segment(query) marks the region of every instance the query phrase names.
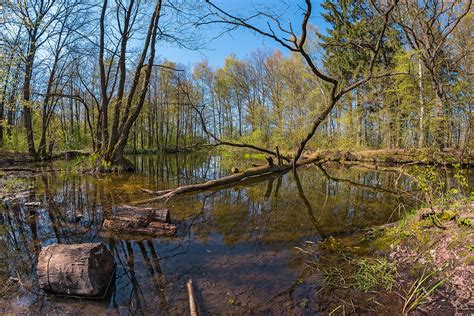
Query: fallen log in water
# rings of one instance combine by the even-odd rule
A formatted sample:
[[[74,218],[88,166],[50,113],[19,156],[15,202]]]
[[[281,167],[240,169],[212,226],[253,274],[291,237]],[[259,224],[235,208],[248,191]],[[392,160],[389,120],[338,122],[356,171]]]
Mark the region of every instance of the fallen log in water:
[[[40,287],[47,292],[70,296],[75,296],[98,297],[104,295],[112,279],[115,265],[113,257],[105,246],[100,243],[86,243],[84,244],[56,244],[48,246],[42,249],[38,258],[37,273]]]
[[[139,218],[143,220],[150,221],[159,221],[165,223],[170,223],[170,213],[168,209],[159,209],[150,207],[146,208],[142,207],[136,207],[128,205],[122,205],[124,206],[117,207],[115,211],[115,216],[121,216]]]
[[[176,225],[167,223],[155,222],[151,222],[145,225],[140,222],[136,222],[128,220],[118,219],[105,219],[103,225],[103,229],[114,232],[120,235],[143,235],[152,237],[167,236],[173,236],[176,232]]]
[[[217,179],[201,183],[188,185],[175,188],[176,189],[170,189],[159,191],[153,191],[146,189],[142,189],[142,191],[158,195],[157,197],[151,199],[140,201],[133,203],[138,205],[160,201],[165,201],[177,195],[194,192],[203,191],[219,187],[224,187],[230,184],[236,184],[239,182],[252,177],[258,177],[269,174],[281,173],[285,173],[289,171],[293,168],[293,165],[287,164],[281,165],[281,166],[270,163],[268,165],[250,168],[246,170]],[[295,167],[299,167],[305,165],[318,162],[319,163],[325,162],[326,158],[317,155],[310,158],[302,160],[297,163]]]
[[[168,209],[142,208],[125,205],[116,208],[112,218],[104,220],[103,227],[104,230],[125,235],[144,235],[153,237],[174,235],[176,232],[176,225],[170,223],[170,214]]]

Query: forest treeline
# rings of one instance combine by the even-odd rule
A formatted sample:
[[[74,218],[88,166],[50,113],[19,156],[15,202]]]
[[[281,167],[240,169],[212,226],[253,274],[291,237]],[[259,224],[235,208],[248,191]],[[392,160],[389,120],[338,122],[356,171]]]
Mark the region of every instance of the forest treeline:
[[[276,144],[285,151],[298,149],[297,156],[306,148],[375,148],[468,147],[472,128],[472,58],[474,18],[471,9],[472,1],[409,1],[327,0],[318,8],[308,0],[300,5],[302,22],[289,23],[273,11],[251,8],[241,14],[231,13],[211,2],[194,2],[188,6],[179,1],[106,0],[101,3],[84,0],[27,0],[3,2],[0,25],[0,145],[3,149],[28,151],[34,157],[48,157],[52,150],[87,149],[102,153],[106,160],[121,160],[124,149],[176,150],[202,144],[251,144],[259,148],[274,148]],[[211,24],[222,25],[222,33],[239,26],[280,44],[281,50],[256,50],[243,59],[230,54],[221,67],[213,67],[207,60],[190,67],[180,62],[160,59],[160,43],[166,41],[198,50],[206,39],[201,29]],[[317,29],[309,19],[320,13],[329,27],[325,30]]]

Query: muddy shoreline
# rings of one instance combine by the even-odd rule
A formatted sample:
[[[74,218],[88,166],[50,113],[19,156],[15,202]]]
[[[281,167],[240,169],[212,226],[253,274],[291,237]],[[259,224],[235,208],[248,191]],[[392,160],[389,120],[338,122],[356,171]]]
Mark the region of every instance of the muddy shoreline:
[[[316,289],[318,298],[311,307],[319,311],[338,311],[342,314],[349,313],[366,313],[389,314],[394,311],[407,315],[466,315],[474,312],[474,255],[473,251],[474,231],[473,224],[474,202],[468,202],[454,213],[441,212],[437,213],[444,228],[441,229],[424,216],[428,209],[422,208],[412,212],[403,220],[386,225],[377,226],[367,231],[340,238],[331,238],[316,244],[309,244],[300,250],[307,261],[309,274],[326,280],[324,285]],[[384,260],[394,268],[392,290],[380,288],[380,283],[366,291],[356,290],[357,284],[351,282],[357,270],[347,265],[357,265],[358,259],[364,258],[375,263]],[[384,276],[372,268],[371,272],[379,280],[383,280]]]

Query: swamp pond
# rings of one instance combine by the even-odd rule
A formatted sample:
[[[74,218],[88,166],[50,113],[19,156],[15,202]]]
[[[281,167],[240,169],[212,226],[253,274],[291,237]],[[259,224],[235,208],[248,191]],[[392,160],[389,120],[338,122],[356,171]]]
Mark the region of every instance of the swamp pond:
[[[63,314],[68,313],[92,315],[103,314],[182,314],[188,312],[187,281],[192,278],[201,311],[205,314],[286,313],[311,314],[310,306],[320,283],[317,278],[306,282],[310,277],[301,252],[294,248],[332,236],[349,236],[355,232],[398,220],[405,211],[416,206],[416,186],[407,178],[393,172],[371,170],[335,164],[324,164],[323,168],[313,165],[299,168],[297,177],[290,172],[281,176],[271,176],[259,182],[246,182],[239,186],[173,198],[166,206],[170,210],[172,220],[178,227],[176,236],[151,239],[130,239],[101,233],[102,221],[119,205],[150,198],[150,194],[142,192],[140,188],[158,190],[220,177],[229,173],[232,167],[246,168],[252,161],[248,159],[225,158],[217,155],[178,154],[174,155],[133,155],[129,157],[138,169],[133,174],[109,174],[97,176],[61,171],[23,179],[31,188],[27,201],[41,201],[42,207],[33,212],[25,207],[10,207],[6,205],[0,208],[2,267],[4,274],[16,276],[21,285],[11,297],[0,305],[0,313]],[[48,296],[38,289],[35,271],[37,256],[41,247],[55,243],[80,243],[85,242],[103,242],[114,256],[117,265],[114,279],[105,298],[100,300],[85,300]],[[75,162],[55,161],[47,168],[63,168]]]

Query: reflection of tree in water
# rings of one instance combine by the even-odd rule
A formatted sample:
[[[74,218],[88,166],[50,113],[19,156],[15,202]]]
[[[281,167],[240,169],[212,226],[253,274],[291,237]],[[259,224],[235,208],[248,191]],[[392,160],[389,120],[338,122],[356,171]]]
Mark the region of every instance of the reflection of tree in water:
[[[173,154],[141,155],[130,156],[138,171],[147,177],[147,185],[159,189],[174,187],[195,182],[200,182],[221,177],[226,174],[219,168],[222,157],[193,153],[184,153],[179,155]]]
[[[31,222],[29,211],[26,207],[22,207],[19,205],[5,203],[6,210],[0,213],[0,219],[2,226],[0,244],[0,248],[3,253],[4,263],[10,275],[15,276],[24,281],[31,280],[35,270],[37,256],[39,249],[38,245],[34,240],[36,233],[32,227],[35,227],[35,224]]]
[[[289,174],[278,176],[267,176],[242,182],[240,186],[181,197],[170,204],[173,219],[178,221],[178,234],[175,238],[149,241],[134,241],[107,239],[107,243],[117,262],[115,283],[108,302],[109,308],[128,308],[131,314],[143,314],[158,309],[165,313],[174,311],[178,293],[182,291],[179,287],[189,276],[211,271],[223,263],[223,253],[214,258],[219,262],[217,266],[209,267],[208,256],[200,255],[198,264],[193,264],[195,251],[205,251],[207,241],[220,245],[222,237],[226,246],[247,248],[228,263],[235,267],[242,264],[251,265],[253,261],[247,261],[255,255],[250,249],[259,249],[259,256],[272,260],[280,250],[290,249],[304,240],[342,233],[365,226],[385,222],[400,201],[407,202],[406,197],[397,193],[411,190],[409,181],[394,174],[382,172],[326,166],[323,170],[313,167],[303,169],[297,174]],[[100,241],[102,237],[98,235],[104,218],[113,211],[112,206],[138,199],[137,188],[147,185],[154,188],[165,188],[220,176],[226,172],[219,169],[219,159],[215,157],[196,158],[190,155],[186,159],[168,155],[161,157],[145,156],[135,162],[143,175],[91,177],[82,175],[50,174],[37,178],[37,189],[29,199],[43,201],[43,207],[37,210],[22,208],[9,210],[1,215],[6,231],[2,240],[10,256],[11,269],[23,276],[34,276],[34,266],[40,246],[56,242],[66,243]],[[263,279],[266,274],[266,265],[261,265],[258,270]],[[237,268],[236,273],[242,273],[243,266]],[[285,285],[286,280],[275,281]],[[284,265],[293,263],[278,262]]]
[[[250,185],[218,191],[209,201],[204,212],[207,219],[206,223],[195,226],[196,233],[201,239],[214,232],[222,234],[227,245],[235,245],[242,242],[280,246],[293,244],[303,238],[308,238],[317,234],[321,236],[326,234],[333,235],[342,234],[372,225],[385,223],[400,203],[410,203],[410,198],[403,192],[413,190],[410,181],[394,173],[365,170],[330,168],[331,174],[326,169],[307,168],[298,175],[287,174],[276,178],[272,177]],[[184,198],[188,203],[191,198]]]
[[[39,291],[36,279],[36,268],[37,256],[42,246],[54,243],[95,242],[103,220],[103,209],[100,202],[108,199],[108,193],[98,188],[91,189],[89,181],[82,177],[62,177],[59,175],[45,174],[35,179],[40,190],[32,190],[28,197],[5,202],[5,211],[0,213],[2,226],[1,237],[1,249],[5,254],[6,265],[9,275],[19,279],[18,284],[25,288],[19,290],[25,290],[38,294],[39,305],[43,298],[43,293]],[[24,206],[25,201],[40,201],[42,206]]]
[[[95,185],[90,177],[84,177],[72,175],[63,177],[58,187],[58,179],[53,180],[47,176],[41,176],[42,184],[41,196],[37,197],[42,201],[44,208],[38,214],[37,225],[39,229],[43,230],[42,234],[45,238],[39,238],[43,245],[50,244],[54,242],[66,243],[85,242],[91,242],[96,240],[104,218],[105,207],[113,202],[113,196],[102,186]],[[51,225],[41,225],[49,222]],[[50,240],[45,237],[50,236]],[[51,181],[55,184],[50,185]]]

